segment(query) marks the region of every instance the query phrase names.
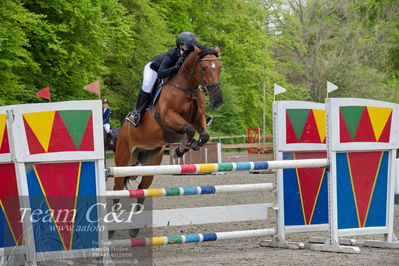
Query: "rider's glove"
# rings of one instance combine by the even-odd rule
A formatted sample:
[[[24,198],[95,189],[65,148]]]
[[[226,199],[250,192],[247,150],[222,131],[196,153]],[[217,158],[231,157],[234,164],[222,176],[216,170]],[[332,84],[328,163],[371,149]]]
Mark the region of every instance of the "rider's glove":
[[[182,65],[184,61],[184,57],[182,56],[180,56],[177,61],[176,64],[176,66],[179,70]]]

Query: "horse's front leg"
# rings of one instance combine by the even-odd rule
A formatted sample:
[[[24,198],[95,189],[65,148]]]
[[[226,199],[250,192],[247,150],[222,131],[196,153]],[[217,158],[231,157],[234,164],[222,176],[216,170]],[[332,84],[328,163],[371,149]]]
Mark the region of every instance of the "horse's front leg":
[[[199,133],[199,137],[198,140],[193,140],[190,144],[190,148],[197,151],[198,150],[204,145],[207,143],[210,137],[206,130],[207,126],[206,127],[206,122],[205,115],[201,115],[200,117],[201,118],[194,122],[194,124],[195,130]]]
[[[180,143],[174,152],[177,157],[182,157],[190,148],[190,146],[193,142],[193,138],[196,132],[196,130],[193,124],[191,124],[185,120],[182,116],[177,113],[173,111],[170,111],[165,115],[163,123],[176,131],[174,134],[179,133],[179,135],[184,135],[183,139],[179,139]],[[173,140],[173,137],[169,138]]]

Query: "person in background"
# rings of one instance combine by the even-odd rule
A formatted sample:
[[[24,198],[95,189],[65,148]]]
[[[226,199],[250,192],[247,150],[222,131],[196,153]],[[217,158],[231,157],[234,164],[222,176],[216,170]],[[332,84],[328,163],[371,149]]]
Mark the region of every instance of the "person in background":
[[[109,103],[108,99],[104,99],[103,102],[103,109],[102,107],[103,115],[103,128],[105,133],[105,135],[106,133],[111,140],[112,143],[112,138],[110,121],[110,117],[112,113],[111,109],[109,107]]]

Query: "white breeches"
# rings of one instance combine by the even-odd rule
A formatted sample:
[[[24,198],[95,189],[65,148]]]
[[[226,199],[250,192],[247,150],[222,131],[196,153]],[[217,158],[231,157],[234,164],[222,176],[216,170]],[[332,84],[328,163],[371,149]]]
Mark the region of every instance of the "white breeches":
[[[110,128],[111,128],[109,123],[105,123],[107,124],[103,124],[104,129],[107,134],[109,134],[110,130]]]
[[[156,80],[157,80],[157,72],[151,69],[150,66],[152,62],[150,62],[145,66],[143,74],[143,81],[142,90],[147,93],[151,93]]]

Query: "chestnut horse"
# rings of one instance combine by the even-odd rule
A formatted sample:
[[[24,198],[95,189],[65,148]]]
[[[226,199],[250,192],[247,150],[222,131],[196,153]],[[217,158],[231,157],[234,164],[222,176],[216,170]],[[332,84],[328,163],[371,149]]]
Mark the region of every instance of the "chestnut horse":
[[[158,102],[143,114],[141,123],[135,128],[125,121],[120,129],[116,145],[115,160],[115,166],[150,165],[160,165],[167,144],[180,143],[174,152],[174,156],[180,157],[191,148],[197,150],[209,140],[205,117],[205,98],[199,88],[200,84],[209,98],[211,107],[218,108],[223,102],[222,92],[219,83],[219,78],[221,70],[221,65],[218,59],[219,47],[212,49],[195,46],[193,51],[187,57],[176,75],[166,81],[161,91]],[[152,183],[153,176],[143,176],[137,189],[148,189]],[[115,177],[114,190],[123,190],[125,183],[125,177]],[[197,131],[199,138],[193,139]]]

